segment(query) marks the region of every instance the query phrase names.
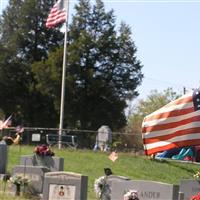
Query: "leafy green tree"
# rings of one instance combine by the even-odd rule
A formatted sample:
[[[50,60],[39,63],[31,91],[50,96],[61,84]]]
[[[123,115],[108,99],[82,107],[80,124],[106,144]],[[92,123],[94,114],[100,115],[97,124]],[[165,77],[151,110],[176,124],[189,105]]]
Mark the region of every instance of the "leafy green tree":
[[[144,117],[149,114],[157,110],[167,104],[173,100],[174,100],[180,96],[175,92],[174,92],[172,88],[168,88],[162,92],[158,92],[157,90],[152,90],[145,100],[140,100],[136,110],[138,111],[136,112]]]
[[[63,33],[59,31],[59,28],[51,30],[45,27],[45,22],[51,6],[53,6],[54,0],[10,0],[8,6],[3,13],[0,20],[0,45],[2,49],[0,59],[0,77],[1,75],[0,86],[1,91],[0,98],[0,104],[2,109],[7,115],[13,113],[17,122],[15,123],[24,123],[31,126],[51,126],[56,124],[56,114],[52,100],[47,96],[43,95],[35,88],[37,83],[32,73],[31,64],[36,61],[45,60],[48,56],[49,51],[59,47],[63,42]]]
[[[141,72],[142,66],[140,62],[135,56],[137,50],[131,36],[131,31],[129,26],[122,22],[117,31],[113,10],[106,12],[102,0],[97,0],[95,4],[91,5],[89,0],[79,0],[79,2],[75,7],[75,12],[72,18],[72,22],[69,27],[68,47],[66,75],[65,117],[65,126],[78,127],[82,129],[90,129],[97,130],[101,125],[105,124],[109,126],[114,130],[121,128],[126,124],[126,119],[124,111],[127,105],[125,100],[135,98],[138,94],[136,88],[141,83],[143,76]],[[33,65],[34,76],[38,83],[36,87],[43,93],[55,96],[54,103],[57,110],[59,95],[55,89],[58,85],[59,74],[61,67],[54,59],[62,59],[56,51],[49,53],[49,59],[44,63],[40,62]],[[48,71],[48,76],[44,75],[40,71]]]
[[[28,88],[26,84],[26,77],[28,76],[25,72],[25,66],[23,63],[19,64],[16,59],[13,59],[11,52],[6,48],[0,45],[0,51],[2,52],[0,56],[0,88],[1,92],[0,95],[0,104],[3,111],[5,115],[9,115],[14,113],[18,113],[19,118],[23,117],[21,111],[21,106],[19,105],[23,105],[27,104],[22,99],[26,99],[26,95],[29,89]]]
[[[129,115],[128,122],[126,129],[127,132],[132,134],[132,140],[129,139],[129,141],[131,141],[132,145],[134,145],[138,147],[142,147],[141,132],[142,122],[145,116],[157,110],[167,104],[173,100],[174,100],[181,96],[175,92],[174,92],[172,88],[169,88],[161,92],[159,92],[156,90],[152,90],[145,100],[142,99],[135,105],[133,109],[133,113]]]
[[[103,124],[107,124],[113,129],[118,129],[124,126],[126,122],[124,111],[127,105],[125,100],[135,98],[138,94],[136,88],[141,83],[143,76],[141,72],[142,66],[140,62],[135,56],[137,50],[131,36],[131,32],[130,27],[123,23],[120,26],[119,30],[116,30],[115,17],[112,10],[106,13],[103,2],[99,0],[92,6],[88,0],[80,0],[75,7],[75,11],[69,29],[67,61],[65,112],[65,126],[79,127],[83,129],[96,129]],[[4,12],[0,20],[0,47],[2,51],[0,58],[0,77],[1,75],[0,86],[1,91],[0,98],[1,108],[6,114],[13,113],[18,121],[24,121],[27,125],[36,126],[51,126],[58,125],[59,106],[62,66],[62,53],[63,33],[59,31],[59,27],[55,29],[46,29],[44,25],[51,6],[53,6],[53,0],[10,0],[9,5]]]
[[[57,47],[63,42],[63,33],[60,32],[59,29],[47,29],[45,26],[45,22],[51,6],[52,7],[54,0],[10,0],[8,7],[4,11],[1,18],[0,25],[0,29],[1,33],[0,42],[7,48],[13,51],[13,56],[19,58],[24,62],[31,63],[48,57],[48,51]]]

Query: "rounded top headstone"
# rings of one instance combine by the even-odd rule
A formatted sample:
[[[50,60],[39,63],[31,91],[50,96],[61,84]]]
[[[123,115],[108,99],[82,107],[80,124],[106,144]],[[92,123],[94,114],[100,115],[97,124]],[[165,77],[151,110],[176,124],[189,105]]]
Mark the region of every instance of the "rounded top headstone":
[[[109,126],[105,125],[103,125],[98,129],[98,133],[105,133],[109,134],[112,133],[111,128],[110,130]]]

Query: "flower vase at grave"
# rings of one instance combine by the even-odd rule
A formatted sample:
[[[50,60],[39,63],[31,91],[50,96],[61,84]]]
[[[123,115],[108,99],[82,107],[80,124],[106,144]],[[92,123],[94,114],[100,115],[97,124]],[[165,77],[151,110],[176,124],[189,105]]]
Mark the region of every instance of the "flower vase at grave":
[[[16,189],[15,196],[20,196],[21,185],[20,184],[16,184]]]

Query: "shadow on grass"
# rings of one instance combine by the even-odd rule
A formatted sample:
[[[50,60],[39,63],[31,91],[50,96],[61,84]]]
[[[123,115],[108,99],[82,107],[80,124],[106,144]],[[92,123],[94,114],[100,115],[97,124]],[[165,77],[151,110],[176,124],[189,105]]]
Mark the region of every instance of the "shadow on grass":
[[[184,167],[183,164],[195,164],[192,162],[185,162],[177,160],[167,159],[150,159],[154,162],[163,163],[165,163],[171,166],[185,171],[189,173],[193,174],[196,172],[192,169],[187,168],[189,167]]]

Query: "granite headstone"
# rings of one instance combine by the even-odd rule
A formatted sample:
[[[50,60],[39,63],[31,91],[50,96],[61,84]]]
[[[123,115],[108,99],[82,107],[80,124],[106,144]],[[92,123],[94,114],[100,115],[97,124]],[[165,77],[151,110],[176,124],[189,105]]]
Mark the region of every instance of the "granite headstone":
[[[43,190],[44,178],[45,173],[49,172],[50,170],[48,168],[41,166],[34,166],[18,165],[13,168],[13,174],[28,178],[30,181],[30,183],[28,187],[28,191],[31,193],[36,194],[41,194]]]
[[[112,132],[110,128],[109,127],[109,126],[104,125],[102,126],[98,129],[98,133],[96,137],[96,143],[94,149],[100,148],[103,151],[107,151],[112,141]]]
[[[136,190],[138,193],[139,199],[146,200],[177,200],[178,198],[179,186],[160,182],[159,182],[144,180],[133,180],[121,178],[122,177],[116,178],[117,177],[114,178],[111,176],[108,177],[108,182],[110,186],[111,194],[111,199],[119,200],[123,199],[123,195],[130,190]]]
[[[20,161],[20,165],[33,166],[42,166],[46,167],[50,169],[50,171],[63,171],[64,169],[64,158],[52,156],[44,156],[46,157],[35,155],[24,155],[26,156],[21,156]]]
[[[45,177],[43,191],[43,200],[86,200],[87,198],[87,188],[88,180],[87,176],[80,174],[69,172],[50,172],[45,174]]]
[[[0,174],[5,174],[6,172],[7,160],[7,155],[8,157],[7,153],[8,155],[7,150],[7,145],[2,143],[1,145],[0,143]]]
[[[182,196],[184,196],[183,200],[187,200],[191,198],[191,196],[195,195],[199,193],[200,193],[200,178],[199,180],[197,179],[184,179],[186,180],[181,180],[180,183],[180,193],[181,191],[184,195]]]

